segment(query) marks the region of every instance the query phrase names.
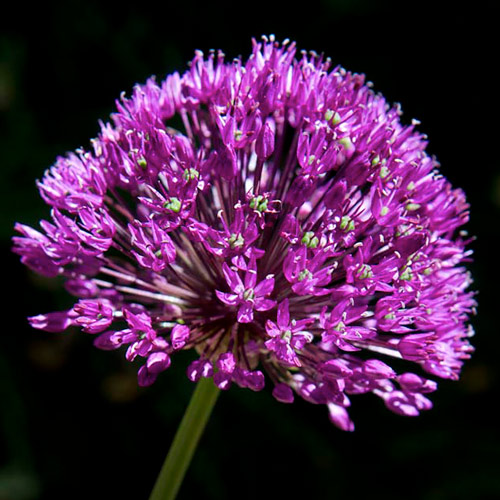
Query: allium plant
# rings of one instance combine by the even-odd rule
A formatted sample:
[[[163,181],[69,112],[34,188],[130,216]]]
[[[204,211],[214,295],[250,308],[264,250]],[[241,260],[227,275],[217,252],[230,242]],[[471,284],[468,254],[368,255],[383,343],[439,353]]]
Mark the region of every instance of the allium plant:
[[[458,230],[469,218],[464,192],[453,188],[439,172],[437,161],[426,153],[426,137],[414,129],[418,123],[401,124],[399,106],[391,106],[358,74],[350,73],[313,52],[296,55],[295,43],[276,43],[273,37],[254,42],[251,57],[226,63],[223,52],[197,53],[185,74],[172,73],[159,83],[153,78],[135,88],[130,97],[121,96],[110,123],[103,123],[90,148],[60,157],[37,184],[42,197],[52,207],[50,220],[40,221],[41,231],[17,223],[14,250],[28,267],[47,277],[63,276],[67,291],[78,299],[70,310],[30,317],[32,327],[58,333],[73,325],[93,337],[95,346],[106,351],[126,347],[126,359],[138,364],[138,384],[147,387],[169,366],[176,351],[190,349],[195,358],[186,370],[190,381],[211,378],[217,387],[226,391],[233,383],[259,392],[267,380],[277,401],[290,404],[296,396],[327,407],[331,421],[344,431],[355,428],[347,412],[353,395],[373,393],[397,414],[413,416],[433,406],[427,396],[437,385],[426,375],[457,380],[464,360],[470,356],[472,328],[466,324],[475,304],[464,262],[468,261],[467,236]],[[390,365],[392,359],[407,360],[407,371],[398,374]]]

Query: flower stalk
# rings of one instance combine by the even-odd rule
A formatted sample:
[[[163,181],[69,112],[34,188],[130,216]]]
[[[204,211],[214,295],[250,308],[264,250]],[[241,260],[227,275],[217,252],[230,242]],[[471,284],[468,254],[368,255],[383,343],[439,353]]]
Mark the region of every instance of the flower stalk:
[[[178,429],[151,494],[148,500],[171,500],[175,499],[205,427],[220,392],[211,379],[203,378],[197,383],[195,390]]]

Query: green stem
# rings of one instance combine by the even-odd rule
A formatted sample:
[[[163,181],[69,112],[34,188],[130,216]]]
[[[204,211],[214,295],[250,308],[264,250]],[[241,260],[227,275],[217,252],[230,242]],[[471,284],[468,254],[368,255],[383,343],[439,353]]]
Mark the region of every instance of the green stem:
[[[150,500],[173,500],[176,496],[205,426],[220,392],[211,379],[202,378],[198,383],[178,429],[149,499]]]

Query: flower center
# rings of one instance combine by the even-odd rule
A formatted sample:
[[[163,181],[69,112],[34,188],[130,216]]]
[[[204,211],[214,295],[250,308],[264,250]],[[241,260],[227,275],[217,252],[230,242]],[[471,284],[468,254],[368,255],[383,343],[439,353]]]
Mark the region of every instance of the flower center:
[[[253,289],[251,288],[245,290],[243,296],[244,300],[251,302],[253,302],[253,301],[255,297],[255,293]]]

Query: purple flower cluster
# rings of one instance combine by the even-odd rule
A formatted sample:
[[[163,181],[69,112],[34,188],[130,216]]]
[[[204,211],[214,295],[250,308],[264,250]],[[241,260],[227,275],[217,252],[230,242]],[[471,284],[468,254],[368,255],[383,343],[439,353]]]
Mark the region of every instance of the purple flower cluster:
[[[176,350],[189,349],[198,354],[186,372],[192,381],[211,376],[218,387],[227,390],[232,383],[255,390],[263,389],[266,372],[276,399],[290,404],[297,395],[313,403],[326,405],[332,422],[345,431],[355,428],[347,412],[352,394],[372,393],[380,397],[392,412],[413,416],[432,406],[426,395],[437,387],[425,374],[457,380],[463,361],[470,356],[472,328],[466,323],[475,306],[470,277],[463,265],[469,255],[465,233],[456,231],[468,220],[468,206],[462,191],[453,188],[438,171],[438,163],[426,154],[426,137],[400,122],[400,108],[389,106],[381,95],[374,93],[361,75],[349,73],[313,52],[296,56],[295,44],[263,37],[246,61],[225,62],[223,53],[196,54],[187,72],[137,86],[130,98],[122,96],[109,123],[103,124],[89,151],[81,150],[58,159],[38,184],[42,198],[52,207],[51,221],[40,221],[41,231],[17,223],[14,250],[28,267],[47,277],[63,276],[67,291],[79,299],[69,311],[49,313],[29,318],[33,327],[57,333],[73,325],[94,336],[96,347],[110,350],[125,346],[128,361],[141,360],[138,375],[139,385],[150,385],[169,365]],[[392,357],[409,361],[418,372],[397,373],[389,364]]]

